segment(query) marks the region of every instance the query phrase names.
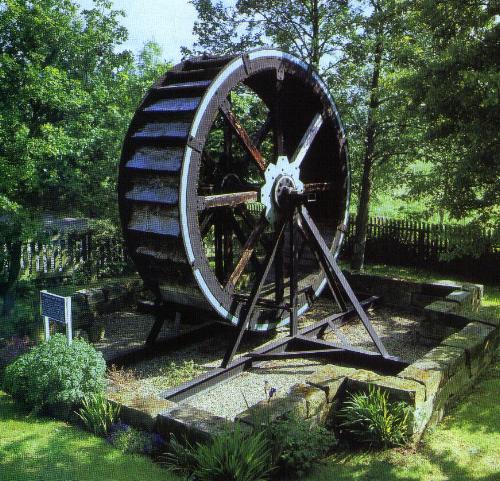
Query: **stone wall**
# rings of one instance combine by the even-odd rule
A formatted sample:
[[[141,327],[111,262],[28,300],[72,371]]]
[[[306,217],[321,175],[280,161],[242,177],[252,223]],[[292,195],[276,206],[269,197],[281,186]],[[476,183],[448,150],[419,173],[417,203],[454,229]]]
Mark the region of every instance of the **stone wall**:
[[[72,295],[72,305],[73,327],[75,330],[75,334],[86,336],[92,342],[96,342],[102,339],[104,332],[104,327],[100,319],[103,314],[114,312],[122,309],[127,306],[132,304],[136,299],[137,295],[142,289],[142,281],[138,278],[133,278],[121,279],[111,283],[107,283],[99,287],[79,290]]]
[[[474,381],[493,362],[500,337],[500,318],[487,318],[478,312],[483,292],[482,286],[473,284],[458,284],[447,281],[428,283],[411,282],[366,275],[349,275],[350,281],[358,291],[383,296],[383,303],[404,308],[423,309],[426,315],[418,332],[422,342],[431,341],[439,344],[422,357],[396,375],[386,376],[373,371],[330,364],[317,367],[306,383],[295,384],[288,393],[259,403],[240,413],[234,421],[248,427],[292,412],[315,423],[325,424],[333,417],[348,393],[367,389],[373,384],[388,392],[391,400],[404,400],[414,409],[413,440],[417,441],[428,427],[436,424],[456,398],[473,385]],[[185,435],[193,441],[206,439],[215,435],[228,424],[227,420],[184,403],[179,404],[159,399],[150,399],[139,404],[148,404],[150,409],[138,409],[136,401],[118,400],[115,393],[110,393],[110,397],[122,405],[126,421],[168,436],[171,432]]]

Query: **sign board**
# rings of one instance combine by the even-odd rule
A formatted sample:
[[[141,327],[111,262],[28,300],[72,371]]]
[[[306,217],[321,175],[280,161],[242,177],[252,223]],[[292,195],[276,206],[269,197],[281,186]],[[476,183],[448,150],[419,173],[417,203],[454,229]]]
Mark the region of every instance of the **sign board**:
[[[68,341],[71,345],[72,339],[72,327],[71,304],[71,297],[65,297],[50,293],[43,289],[40,293],[40,306],[41,314],[44,320],[45,328],[45,337],[47,341],[50,337],[50,330],[49,321],[52,320],[59,323],[65,324],[67,333]]]

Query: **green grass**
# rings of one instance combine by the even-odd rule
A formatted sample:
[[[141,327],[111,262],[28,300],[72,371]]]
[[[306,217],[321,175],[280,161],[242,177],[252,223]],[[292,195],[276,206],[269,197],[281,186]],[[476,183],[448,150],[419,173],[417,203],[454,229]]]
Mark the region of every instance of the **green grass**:
[[[303,481],[341,481],[345,480],[390,481],[498,481],[500,477],[500,403],[500,366],[497,362],[469,393],[432,432],[427,433],[417,451],[398,449],[370,452],[337,454],[327,459],[324,464]]]
[[[500,467],[500,367],[498,361],[462,401],[454,408],[435,430],[426,434],[418,451],[399,449],[369,452],[340,453],[326,459],[321,466],[311,473],[304,481],[465,481],[497,481]],[[158,480],[167,481],[180,480],[144,457],[123,454],[113,448],[103,440],[62,422],[48,419],[27,417],[27,413],[17,405],[6,395],[0,392],[0,481],[154,481]]]
[[[178,479],[143,456],[124,454],[114,448],[103,439],[92,435],[63,422],[45,418],[28,417],[27,412],[12,401],[10,397],[0,391],[0,481],[173,481]]]

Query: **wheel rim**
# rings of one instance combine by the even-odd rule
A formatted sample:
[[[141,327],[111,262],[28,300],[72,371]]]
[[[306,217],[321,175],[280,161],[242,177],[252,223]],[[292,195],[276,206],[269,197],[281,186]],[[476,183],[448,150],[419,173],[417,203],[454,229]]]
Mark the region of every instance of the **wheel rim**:
[[[317,200],[310,210],[317,223],[325,229],[322,233],[336,256],[340,248],[347,219],[349,196],[349,171],[344,132],[336,107],[323,82],[304,63],[292,56],[275,50],[258,50],[230,60],[211,82],[197,106],[187,134],[187,141],[183,151],[178,192],[178,228],[184,250],[187,263],[203,296],[218,314],[233,324],[237,323],[245,290],[241,288],[241,274],[236,271],[220,273],[220,259],[211,265],[203,241],[203,222],[207,212],[217,215],[218,211],[233,212],[245,204],[230,205],[237,193],[241,198],[241,190],[228,189],[233,196],[222,199],[213,196],[227,194],[221,183],[209,192],[203,166],[206,161],[204,150],[218,116],[222,116],[232,132],[232,143],[245,144],[245,124],[241,133],[229,119],[234,113],[227,99],[238,86],[244,85],[254,92],[271,113],[273,153],[271,158],[259,157],[259,150],[251,156],[248,149],[244,149],[249,161],[262,175],[260,188],[247,192],[246,201],[262,200],[265,210],[260,223],[246,229],[245,236],[260,235],[259,225],[272,232],[280,216],[279,207],[272,199],[277,190],[290,182],[296,187],[315,185]],[[326,281],[318,266],[315,275],[302,276],[299,280],[305,290],[299,294],[298,314],[303,314],[325,286]],[[250,326],[251,330],[268,330],[288,322],[289,315],[282,309],[258,309]],[[129,228],[131,215],[122,198],[130,194],[130,184],[121,180],[119,189],[122,220],[127,241],[133,251],[137,249]],[[131,253],[144,279],[152,279],[147,267],[141,266],[141,260]],[[243,264],[242,273],[248,274],[250,286],[253,277],[250,256]],[[302,153],[300,147],[308,132],[312,134],[313,142]],[[123,168],[130,156],[124,147],[120,179],[125,176]],[[295,172],[292,166],[297,152],[304,157]],[[234,231],[226,237],[244,247],[243,239],[237,237]],[[241,266],[241,255],[233,255],[233,267]],[[318,191],[318,184],[329,184],[327,193]],[[190,108],[189,102],[179,102],[179,109]],[[321,119],[319,128],[315,130],[314,121],[319,115]],[[225,183],[229,185],[232,172],[227,172]],[[274,299],[282,298],[275,287]],[[260,248],[257,241],[253,248],[254,254]],[[236,216],[242,228],[243,216]],[[286,285],[286,267],[282,282]],[[163,196],[169,196],[168,189],[164,189]],[[222,207],[212,206],[221,201]],[[276,133],[281,130],[283,139]],[[283,181],[283,175],[291,180]],[[286,167],[284,173],[279,165]],[[131,125],[130,135],[134,130]]]

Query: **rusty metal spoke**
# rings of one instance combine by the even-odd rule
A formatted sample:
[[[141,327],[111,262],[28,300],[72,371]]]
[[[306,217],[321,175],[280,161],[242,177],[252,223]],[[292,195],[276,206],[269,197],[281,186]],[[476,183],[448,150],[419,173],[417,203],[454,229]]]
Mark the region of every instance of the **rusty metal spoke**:
[[[248,133],[231,109],[229,102],[226,100],[220,105],[220,109],[226,120],[233,129],[242,145],[248,154],[262,172],[264,172],[267,166],[267,163],[258,149],[253,142]]]
[[[207,209],[218,207],[234,207],[247,202],[255,202],[258,198],[258,192],[254,191],[249,191],[245,192],[240,192],[224,194],[220,194],[207,196],[198,196],[198,210],[203,211]]]
[[[207,233],[213,223],[214,213],[212,212],[206,212],[206,215],[203,216],[200,223],[200,228],[201,236],[204,237]]]
[[[304,184],[303,192],[306,193],[313,193],[326,192],[331,190],[332,188],[332,184],[328,182],[318,182],[316,183],[310,183]]]
[[[244,245],[242,254],[234,270],[230,276],[226,285],[226,289],[231,290],[237,283],[240,278],[254,251],[259,238],[268,224],[264,213],[262,213],[260,218]]]

